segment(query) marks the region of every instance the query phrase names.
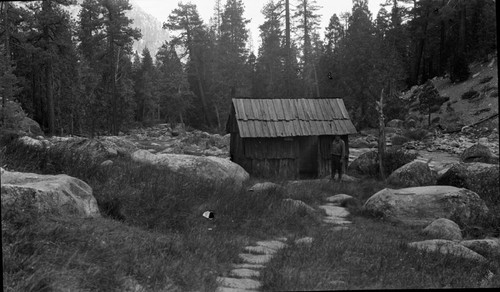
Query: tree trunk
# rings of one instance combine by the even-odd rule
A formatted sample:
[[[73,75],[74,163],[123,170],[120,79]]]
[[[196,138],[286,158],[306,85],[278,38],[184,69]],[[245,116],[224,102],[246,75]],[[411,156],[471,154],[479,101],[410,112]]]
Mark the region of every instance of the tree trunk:
[[[319,82],[318,83],[317,71],[315,66],[313,62],[313,68],[315,81],[316,89],[316,97],[320,97]]]
[[[418,84],[418,78],[420,71],[421,60],[423,55],[428,24],[429,12],[429,6],[430,5],[426,4],[427,5],[426,9],[425,20],[422,27],[422,34],[419,38],[416,44],[415,53],[415,57],[413,66],[412,75],[411,81],[412,85]]]
[[[290,23],[289,0],[285,0],[285,36],[286,34],[285,43],[286,56],[285,61],[285,90],[287,97],[290,97],[291,91],[290,92],[291,78],[291,52],[290,27]]]
[[[385,180],[385,177],[384,160],[386,143],[385,138],[385,127],[383,111],[383,98],[384,90],[382,89],[381,91],[379,105],[378,103],[379,121],[379,130],[378,147],[379,169],[382,180]]]
[[[49,135],[55,135],[55,121],[54,100],[52,86],[53,78],[52,65],[52,61],[50,56],[48,56],[45,62],[45,75],[46,79],[45,88],[45,92],[47,101],[48,111],[48,121]],[[46,23],[43,28],[43,39],[45,40],[47,48],[44,48],[48,51],[50,47],[51,41],[49,33],[49,29]],[[46,16],[51,10],[51,1],[42,1],[42,9]]]
[[[5,74],[10,71],[10,37],[9,33],[10,29],[10,24],[8,21],[8,13],[7,15],[8,8],[10,4],[7,2],[3,2],[2,5],[4,14],[5,30],[5,44],[6,56],[4,74]],[[2,118],[1,122],[2,126],[4,125],[5,121],[5,104],[7,99],[11,99],[11,91],[10,82],[7,82],[7,84],[5,84],[5,95],[3,99],[2,97]]]

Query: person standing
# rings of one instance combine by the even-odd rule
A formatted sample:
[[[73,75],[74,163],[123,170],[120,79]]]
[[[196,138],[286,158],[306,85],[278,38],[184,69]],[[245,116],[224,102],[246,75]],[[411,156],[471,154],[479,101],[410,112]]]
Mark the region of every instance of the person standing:
[[[342,173],[342,167],[343,159],[345,156],[345,145],[344,141],[340,139],[340,136],[336,135],[335,134],[331,149],[331,179],[334,180],[335,174],[337,171],[338,173],[338,181],[341,181]]]

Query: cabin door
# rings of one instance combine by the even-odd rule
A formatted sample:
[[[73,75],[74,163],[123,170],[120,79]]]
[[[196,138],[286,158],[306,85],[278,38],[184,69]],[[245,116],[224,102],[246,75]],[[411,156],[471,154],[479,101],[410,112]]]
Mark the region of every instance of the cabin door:
[[[317,178],[318,174],[318,136],[309,136],[305,137],[299,137],[299,178]]]

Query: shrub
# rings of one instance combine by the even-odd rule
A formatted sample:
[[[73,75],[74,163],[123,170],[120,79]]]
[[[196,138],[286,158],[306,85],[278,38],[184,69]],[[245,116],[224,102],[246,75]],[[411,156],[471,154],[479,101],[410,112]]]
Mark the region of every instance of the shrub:
[[[483,84],[488,82],[494,78],[492,76],[488,76],[483,78],[482,78],[479,83],[479,84]]]
[[[5,104],[5,111],[0,105],[0,122],[3,118],[4,123],[0,127],[7,129],[19,130],[21,121],[26,117],[26,115],[21,106],[18,102],[12,101],[7,100]],[[5,116],[2,115],[5,114]]]
[[[424,139],[428,133],[428,131],[424,129],[420,128],[416,128],[418,129],[411,129],[404,131],[403,135],[408,138],[412,140],[416,140],[419,141]]]
[[[462,94],[461,98],[464,99],[472,99],[478,96],[480,94],[476,91],[474,90],[470,90]]]
[[[384,156],[384,164],[386,175],[388,175],[395,170],[412,161],[416,159],[418,155],[417,153],[412,153],[401,148],[389,148],[386,152]]]
[[[409,139],[407,137],[398,135],[396,135],[392,137],[391,140],[392,145],[403,145],[405,143],[409,141]]]

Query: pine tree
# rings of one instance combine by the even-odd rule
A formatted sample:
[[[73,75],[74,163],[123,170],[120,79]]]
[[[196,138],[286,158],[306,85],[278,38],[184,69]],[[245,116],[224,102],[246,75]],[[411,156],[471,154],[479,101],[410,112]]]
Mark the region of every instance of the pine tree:
[[[186,4],[179,3],[178,8],[174,9],[169,16],[168,22],[164,23],[163,28],[175,31],[181,31],[181,35],[173,39],[173,44],[183,46],[189,56],[191,67],[193,70],[191,71],[197,85],[202,108],[203,119],[206,125],[210,127],[211,123],[210,124],[208,105],[204,83],[203,72],[203,59],[202,55],[204,48],[202,47],[203,43],[203,39],[206,35],[202,21],[199,16],[196,5],[190,3]]]

